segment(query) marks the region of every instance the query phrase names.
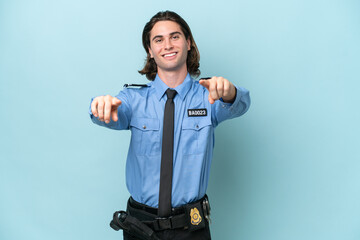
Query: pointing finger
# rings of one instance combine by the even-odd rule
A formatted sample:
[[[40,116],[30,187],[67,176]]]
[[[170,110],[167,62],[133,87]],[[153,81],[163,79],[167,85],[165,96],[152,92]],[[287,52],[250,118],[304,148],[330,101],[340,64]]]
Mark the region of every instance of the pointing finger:
[[[209,90],[210,85],[210,81],[204,80],[200,80],[199,83],[201,85]]]

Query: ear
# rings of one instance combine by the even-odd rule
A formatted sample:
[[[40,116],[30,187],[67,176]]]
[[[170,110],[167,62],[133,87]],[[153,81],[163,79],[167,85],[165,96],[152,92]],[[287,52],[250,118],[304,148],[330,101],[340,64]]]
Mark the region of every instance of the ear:
[[[191,48],[191,44],[190,39],[187,39],[187,43],[188,49],[187,48],[188,52]]]
[[[149,46],[148,50],[150,55],[150,58],[154,58],[151,48]]]

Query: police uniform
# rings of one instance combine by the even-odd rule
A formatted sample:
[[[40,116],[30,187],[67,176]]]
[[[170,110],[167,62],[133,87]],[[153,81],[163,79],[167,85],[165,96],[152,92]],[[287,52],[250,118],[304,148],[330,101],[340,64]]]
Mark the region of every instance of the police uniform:
[[[249,91],[240,87],[236,87],[237,91],[234,103],[225,103],[221,99],[210,105],[208,99],[209,91],[188,75],[182,84],[173,89],[177,92],[173,100],[175,105],[174,122],[174,136],[173,169],[171,200],[171,204],[174,209],[202,200],[206,194],[214,144],[214,130],[218,124],[225,120],[240,116],[248,110],[250,103]],[[119,120],[115,122],[111,119],[110,124],[100,121],[90,113],[92,121],[99,125],[118,130],[131,129],[131,140],[128,153],[126,167],[126,184],[131,196],[130,207],[146,206],[149,210],[158,208],[159,197],[162,133],[165,103],[167,99],[165,92],[169,88],[157,75],[155,79],[144,86],[139,88],[125,88],[116,97],[123,102],[118,109],[118,116]],[[201,220],[207,222],[206,218]]]

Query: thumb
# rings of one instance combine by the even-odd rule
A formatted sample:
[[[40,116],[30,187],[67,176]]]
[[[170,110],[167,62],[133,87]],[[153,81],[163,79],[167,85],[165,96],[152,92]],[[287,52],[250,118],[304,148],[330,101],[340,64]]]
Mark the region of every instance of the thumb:
[[[112,100],[112,105],[115,106],[120,106],[122,102],[120,102],[122,101],[117,98],[115,96]]]
[[[199,83],[201,85],[209,90],[210,82],[206,80],[200,80]]]

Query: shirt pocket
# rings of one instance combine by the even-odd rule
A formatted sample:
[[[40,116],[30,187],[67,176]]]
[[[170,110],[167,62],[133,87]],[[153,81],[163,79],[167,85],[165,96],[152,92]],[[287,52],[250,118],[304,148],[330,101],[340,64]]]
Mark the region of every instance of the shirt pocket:
[[[187,155],[192,154],[203,154],[206,150],[209,141],[211,136],[212,125],[211,120],[209,116],[205,117],[192,117],[184,118],[182,125],[181,139],[180,141],[182,145],[183,154]]]
[[[130,122],[130,127],[132,135],[131,138],[131,147],[136,155],[155,155],[160,154],[160,123],[158,119],[150,118],[133,118]]]

